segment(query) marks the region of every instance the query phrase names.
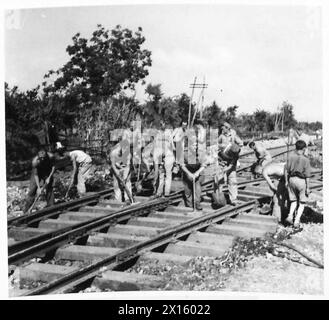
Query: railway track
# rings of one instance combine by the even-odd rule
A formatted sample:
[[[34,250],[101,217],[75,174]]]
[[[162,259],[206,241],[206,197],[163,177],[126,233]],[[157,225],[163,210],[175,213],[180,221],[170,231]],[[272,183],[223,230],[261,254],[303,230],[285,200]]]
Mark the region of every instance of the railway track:
[[[75,292],[87,287],[92,283],[102,289],[117,290],[133,290],[154,289],[160,287],[163,280],[159,278],[131,273],[125,271],[132,263],[141,260],[156,260],[160,263],[171,261],[178,263],[186,263],[194,257],[202,255],[221,256],[229,248],[236,237],[262,237],[267,233],[275,232],[278,223],[274,217],[256,214],[258,204],[267,201],[273,196],[263,179],[252,180],[249,173],[244,173],[249,164],[250,153],[243,158],[238,180],[239,186],[239,203],[236,207],[226,206],[218,210],[212,209],[208,193],[211,189],[211,181],[203,183],[203,211],[199,212],[182,206],[182,192],[178,191],[169,198],[150,200],[146,197],[136,197],[140,203],[122,208],[122,204],[107,199],[111,194],[111,190],[91,196],[87,199],[68,204],[63,204],[58,208],[49,208],[23,219],[12,220],[8,228],[9,238],[14,239],[8,248],[9,254],[8,263],[18,265],[22,285],[29,286],[30,290],[22,290],[17,294],[28,295]],[[321,172],[315,171],[310,185],[314,192],[322,188],[322,179]],[[274,156],[284,155],[284,148],[274,148]],[[39,262],[31,261],[31,257],[38,257]]]

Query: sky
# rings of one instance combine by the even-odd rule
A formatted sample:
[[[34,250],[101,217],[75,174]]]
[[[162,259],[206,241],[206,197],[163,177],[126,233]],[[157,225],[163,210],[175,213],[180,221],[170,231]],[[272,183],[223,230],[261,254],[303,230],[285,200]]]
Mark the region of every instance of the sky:
[[[283,5],[270,6],[252,5],[194,4],[152,5],[128,5],[31,9],[6,12],[5,45],[5,79],[10,86],[17,85],[22,90],[33,88],[42,82],[44,74],[49,70],[61,67],[70,58],[64,49],[72,42],[72,36],[78,32],[88,39],[99,23],[108,29],[114,28],[117,24],[135,30],[141,25],[146,40],[143,47],[152,51],[152,66],[145,83],[161,84],[164,95],[172,96],[184,93],[191,94],[190,85],[197,76],[197,82],[206,82],[208,86],[204,93],[204,104],[209,104],[214,100],[223,108],[234,105],[239,105],[238,113],[250,113],[259,108],[274,112],[283,101],[288,101],[293,105],[296,119],[300,121],[322,121],[322,68],[321,8],[317,6]],[[137,96],[142,102],[145,98],[145,86],[138,85]],[[198,101],[201,92],[197,90],[194,94],[194,102]]]

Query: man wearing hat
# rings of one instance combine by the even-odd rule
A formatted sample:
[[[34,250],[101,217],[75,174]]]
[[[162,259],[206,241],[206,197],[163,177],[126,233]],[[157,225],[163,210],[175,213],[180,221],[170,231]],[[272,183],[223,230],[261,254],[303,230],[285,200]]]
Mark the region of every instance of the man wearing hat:
[[[222,126],[221,127],[222,131],[218,139],[218,144],[219,150],[223,150],[231,143],[233,143],[241,147],[243,146],[243,142],[234,129],[233,130],[231,126],[228,122],[224,122]]]
[[[230,204],[232,205],[236,205],[237,198],[238,192],[237,182],[236,169],[240,151],[241,149],[238,144],[233,143],[229,143],[224,150],[219,152],[218,156],[219,164],[222,168],[222,173],[224,174],[225,180],[227,180],[228,189]]]
[[[272,159],[271,155],[267,149],[261,144],[258,142],[251,141],[248,145],[254,152],[256,156],[257,160],[252,166],[252,168],[251,170],[255,176],[256,178],[257,174],[255,171],[256,166],[259,166],[264,167],[272,161]]]
[[[68,190],[69,191],[76,181],[78,195],[83,196],[86,192],[86,188],[85,184],[86,180],[90,177],[93,172],[92,160],[90,156],[86,153],[84,151],[80,150],[67,151],[65,147],[61,145],[61,143],[57,141],[56,146],[57,150],[60,155],[65,157],[69,157],[73,165],[73,169],[71,177],[71,181]]]

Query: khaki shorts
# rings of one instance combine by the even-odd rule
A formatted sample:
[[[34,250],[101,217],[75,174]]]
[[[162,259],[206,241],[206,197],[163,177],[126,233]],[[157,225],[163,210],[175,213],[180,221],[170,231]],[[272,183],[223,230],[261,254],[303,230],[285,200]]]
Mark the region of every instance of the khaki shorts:
[[[289,188],[288,186],[289,199],[290,201],[294,201],[298,200],[301,202],[306,202],[307,200],[305,192],[306,190],[306,183],[305,179],[302,179],[298,177],[290,177],[289,180]]]

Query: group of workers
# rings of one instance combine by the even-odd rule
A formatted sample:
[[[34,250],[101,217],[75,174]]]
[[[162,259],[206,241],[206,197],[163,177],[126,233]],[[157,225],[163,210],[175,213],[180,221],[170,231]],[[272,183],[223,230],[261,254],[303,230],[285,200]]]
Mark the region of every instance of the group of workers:
[[[181,172],[182,182],[184,187],[185,205],[201,211],[201,185],[205,172],[205,168],[211,165],[215,165],[216,170],[213,174],[228,185],[228,203],[234,206],[237,202],[238,193],[237,176],[237,168],[240,151],[244,143],[227,121],[222,124],[220,135],[216,137],[217,145],[216,154],[211,154],[206,147],[206,131],[201,121],[197,121],[191,128],[187,128],[187,123],[183,122],[181,126],[173,130],[163,123],[160,130],[155,130],[148,141],[143,138],[132,122],[129,128],[116,138],[117,144],[109,150],[108,157],[113,180],[114,197],[117,201],[133,203],[131,176],[132,170],[137,171],[137,180],[153,172],[154,197],[170,196],[173,175]],[[256,175],[263,175],[273,193],[273,215],[282,220],[282,209],[287,198],[286,194],[289,193],[290,209],[286,222],[298,226],[309,191],[310,161],[305,155],[307,146],[304,140],[296,140],[296,150],[288,158],[286,163],[279,163],[273,162],[270,153],[258,142],[250,141],[249,146],[254,152],[257,159],[251,170]],[[55,166],[55,155],[42,148],[32,162],[32,172],[30,186],[24,212],[28,211],[35,199],[41,194],[43,187],[46,191],[47,207],[54,203],[53,191]],[[91,157],[83,151],[79,150],[68,151],[57,141],[56,150],[60,158],[70,158],[73,168],[69,189],[76,183],[79,195],[83,196],[86,192],[85,182],[92,175],[94,170]]]

